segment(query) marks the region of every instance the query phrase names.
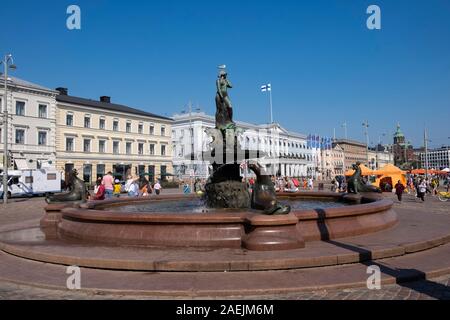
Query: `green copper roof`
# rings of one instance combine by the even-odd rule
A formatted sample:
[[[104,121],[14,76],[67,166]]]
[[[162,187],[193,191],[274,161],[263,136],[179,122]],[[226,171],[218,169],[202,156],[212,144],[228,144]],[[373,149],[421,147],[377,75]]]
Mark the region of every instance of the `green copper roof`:
[[[400,124],[397,124],[397,129],[395,133],[394,132],[394,137],[404,137],[404,134],[402,132],[400,128]]]

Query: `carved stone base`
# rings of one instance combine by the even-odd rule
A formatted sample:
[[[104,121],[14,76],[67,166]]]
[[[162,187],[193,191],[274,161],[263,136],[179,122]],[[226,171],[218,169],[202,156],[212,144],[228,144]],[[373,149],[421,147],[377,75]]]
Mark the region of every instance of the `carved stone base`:
[[[298,222],[298,218],[293,214],[287,214],[280,216],[274,216],[260,215],[250,216],[246,221],[249,225],[246,229],[247,234],[243,238],[243,247],[249,250],[257,250],[261,251],[272,250],[285,250],[301,248],[305,247],[305,243],[303,238],[296,226]]]
[[[250,208],[250,195],[245,184],[241,182],[237,181],[222,181],[224,182],[212,183],[207,183],[205,187],[206,195],[206,202],[208,207],[215,208]]]

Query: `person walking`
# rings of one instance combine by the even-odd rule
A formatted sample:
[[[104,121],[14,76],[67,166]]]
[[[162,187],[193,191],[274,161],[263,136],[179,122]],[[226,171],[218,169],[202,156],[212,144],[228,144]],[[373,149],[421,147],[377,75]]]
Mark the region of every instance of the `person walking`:
[[[420,198],[423,202],[424,200],[425,194],[427,190],[427,184],[425,180],[421,180],[418,186],[417,195],[418,193],[418,198]]]
[[[399,179],[397,183],[395,186],[395,192],[400,203],[402,200],[402,195],[405,189],[405,187],[401,182]]]
[[[104,185],[105,189],[105,198],[111,198],[113,194],[114,186],[113,188],[114,180],[114,179],[110,170],[102,179],[102,183],[100,184]]]
[[[153,188],[155,190],[155,194],[158,195],[159,195],[162,189],[162,187],[159,181],[159,179],[155,184]]]

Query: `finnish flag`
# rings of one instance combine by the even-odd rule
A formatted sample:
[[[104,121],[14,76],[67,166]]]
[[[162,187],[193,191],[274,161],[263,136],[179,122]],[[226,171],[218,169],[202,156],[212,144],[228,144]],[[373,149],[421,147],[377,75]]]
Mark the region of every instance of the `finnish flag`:
[[[271,84],[266,84],[268,85],[262,85],[261,88],[261,92],[271,91]]]

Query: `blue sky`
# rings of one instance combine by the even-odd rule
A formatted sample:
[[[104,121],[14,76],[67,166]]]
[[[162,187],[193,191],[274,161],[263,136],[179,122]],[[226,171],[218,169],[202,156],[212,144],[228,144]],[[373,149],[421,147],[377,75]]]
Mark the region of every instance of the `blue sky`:
[[[237,0],[219,1],[147,1],[66,0],[44,1],[5,1],[0,12],[0,54],[13,53],[18,69],[15,76],[53,88],[60,86],[69,87],[69,94],[96,99],[102,95],[110,95],[113,101],[164,115],[170,115],[181,110],[190,100],[208,113],[213,114],[217,65],[226,64],[234,87],[230,92],[236,119],[256,123],[269,122],[269,107],[268,96],[260,92],[260,85],[271,82],[273,90],[274,119],[288,129],[306,133],[332,135],[335,127],[337,137],[343,136],[342,122],[347,121],[349,138],[364,141],[362,122],[368,118],[370,142],[377,143],[380,137],[386,143],[399,121],[408,139],[416,146],[422,146],[423,128],[427,126],[432,146],[450,143],[450,0],[414,1],[346,1],[342,0],[292,1]],[[71,3],[81,7],[81,30],[67,30],[66,25],[66,9]],[[374,3],[381,8],[381,30],[368,30],[366,8]]]

